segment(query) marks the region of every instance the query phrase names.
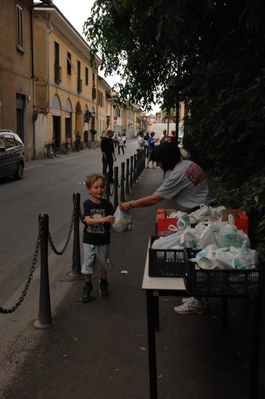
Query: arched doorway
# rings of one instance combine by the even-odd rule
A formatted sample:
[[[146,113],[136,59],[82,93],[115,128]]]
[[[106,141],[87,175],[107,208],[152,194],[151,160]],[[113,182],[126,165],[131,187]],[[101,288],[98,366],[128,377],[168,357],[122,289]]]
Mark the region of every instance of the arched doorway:
[[[89,111],[87,106],[85,106],[84,111],[84,142],[86,146],[87,148],[88,146],[88,119]]]
[[[71,103],[69,99],[67,99],[65,106],[65,138],[68,137],[70,137],[72,140],[72,108]]]
[[[81,148],[82,150],[83,146],[82,144],[84,140],[83,129],[83,113],[81,109],[81,104],[80,106],[79,100],[76,105],[76,111],[75,128],[75,135],[76,135],[78,131],[81,136]]]
[[[52,139],[55,140],[57,147],[61,147],[61,105],[60,100],[57,94],[55,94],[52,101],[52,108],[51,112],[52,114]]]

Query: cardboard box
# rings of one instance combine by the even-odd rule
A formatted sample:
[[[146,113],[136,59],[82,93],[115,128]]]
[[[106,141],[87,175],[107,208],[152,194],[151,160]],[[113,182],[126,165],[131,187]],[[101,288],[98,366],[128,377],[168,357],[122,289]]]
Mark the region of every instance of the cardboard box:
[[[156,236],[165,236],[170,235],[174,233],[174,231],[170,231],[168,227],[171,225],[177,226],[177,219],[175,218],[171,218],[167,217],[173,212],[176,212],[176,209],[163,209],[161,208],[157,210],[156,233]]]
[[[222,212],[222,221],[228,221],[228,215],[231,214],[234,216],[234,221],[235,225],[238,229],[244,231],[247,235],[248,233],[248,217],[243,211],[236,209],[223,209]]]

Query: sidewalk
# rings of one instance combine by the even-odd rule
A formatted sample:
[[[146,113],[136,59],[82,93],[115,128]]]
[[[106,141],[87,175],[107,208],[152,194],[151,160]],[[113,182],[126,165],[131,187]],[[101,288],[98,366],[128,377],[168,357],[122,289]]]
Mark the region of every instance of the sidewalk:
[[[31,326],[32,334],[37,335],[36,345],[28,352],[24,362],[9,387],[1,396],[6,399],[127,399],[149,399],[149,378],[146,309],[145,292],[141,291],[143,272],[149,235],[154,235],[156,208],[174,208],[174,204],[170,201],[165,200],[156,206],[133,210],[134,230],[127,233],[118,233],[112,230],[112,239],[110,250],[115,269],[109,274],[109,287],[111,292],[108,298],[102,298],[98,293],[98,270],[93,279],[94,288],[90,302],[84,304],[80,300],[83,284],[82,276],[75,278],[69,274],[71,267],[71,253],[59,259],[65,266],[65,270],[57,279],[55,286],[51,287],[52,315],[55,324],[51,328],[36,330]],[[160,330],[157,334],[158,399],[172,398],[189,399],[195,398],[204,399],[249,399],[249,361],[244,349],[240,345],[241,336],[234,325],[233,314],[229,317],[227,334],[221,331],[221,299],[209,299],[210,307],[203,315],[178,315],[174,313],[173,307],[181,303],[181,298],[160,298]],[[144,171],[131,192],[128,199],[136,199],[152,193],[163,182],[163,172],[159,169],[149,169]],[[55,309],[53,305],[53,295],[64,283],[68,284],[64,298]]]

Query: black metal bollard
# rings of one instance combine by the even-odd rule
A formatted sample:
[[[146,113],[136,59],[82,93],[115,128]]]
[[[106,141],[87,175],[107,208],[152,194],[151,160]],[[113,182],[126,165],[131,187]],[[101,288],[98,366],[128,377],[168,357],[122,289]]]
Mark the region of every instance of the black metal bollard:
[[[137,174],[137,154],[134,154],[134,183],[136,183],[138,177]]]
[[[129,178],[130,174],[129,169],[129,162],[130,162],[129,158],[127,159],[126,160],[126,194],[129,194]]]
[[[105,198],[108,202],[109,201],[110,195],[110,188],[109,177],[109,173],[106,174],[105,183]]]
[[[141,173],[144,171],[145,167],[146,151],[144,150],[145,151],[141,151]]]
[[[141,152],[140,152],[136,154],[137,164],[137,178],[138,180],[141,174]]]
[[[80,208],[80,194],[78,193],[74,193],[73,196],[73,202],[75,207],[74,224],[74,234],[73,243],[72,264],[72,274],[78,275],[81,274],[81,266],[80,245],[80,235],[79,228]]]
[[[33,324],[37,328],[47,328],[53,326],[54,324],[51,317],[50,292],[49,285],[48,260],[48,241],[49,221],[48,214],[42,213],[39,217],[39,224],[42,220],[43,223],[40,246],[41,256],[40,281],[39,309],[39,319]]]
[[[130,159],[131,162],[130,163],[131,167],[130,165],[130,187],[133,188],[133,156],[131,156]]]
[[[121,164],[121,174],[120,191],[120,201],[123,202],[125,201],[124,183],[125,177],[125,164],[123,161]]]
[[[115,210],[118,206],[118,168],[116,165],[114,168],[114,203],[113,205]]]

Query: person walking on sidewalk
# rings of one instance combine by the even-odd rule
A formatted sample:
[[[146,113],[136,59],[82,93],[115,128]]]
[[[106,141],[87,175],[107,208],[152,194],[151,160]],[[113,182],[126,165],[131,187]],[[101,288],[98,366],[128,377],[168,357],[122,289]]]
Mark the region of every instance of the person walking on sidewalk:
[[[147,165],[146,167],[149,168],[149,164],[151,160],[152,162],[152,168],[156,168],[155,164],[154,166],[154,162],[151,158],[152,153],[155,147],[155,142],[156,144],[159,140],[154,138],[155,134],[155,132],[151,131],[150,134],[150,136],[148,140],[148,146],[147,148],[149,156],[148,158]]]
[[[79,152],[80,150],[81,135],[80,135],[79,131],[77,131],[76,136],[76,151]]]
[[[93,288],[91,280],[92,276],[95,272],[95,266],[96,258],[98,259],[101,279],[99,292],[101,296],[106,297],[109,293],[108,289],[107,274],[112,268],[112,265],[109,254],[110,232],[111,223],[115,222],[114,209],[111,203],[105,199],[103,197],[105,189],[105,178],[102,174],[93,173],[86,177],[86,187],[89,194],[90,194],[90,198],[85,201],[83,206],[84,208],[83,215],[85,222],[85,226],[83,236],[83,241],[84,259],[81,271],[85,279],[85,284],[81,298],[83,302],[88,302]]]
[[[137,152],[140,152],[144,150],[145,148],[144,132],[142,131],[141,130],[138,134],[137,144],[136,149]]]
[[[123,137],[120,133],[119,135],[118,140],[118,155],[120,155],[120,150],[122,150],[124,156],[124,142]],[[125,140],[126,142],[126,139]]]
[[[133,208],[144,207],[150,206],[156,204],[164,199],[174,199],[177,209],[184,212],[191,212],[199,208],[202,203],[209,204],[215,201],[215,198],[206,176],[200,166],[193,162],[188,160],[182,160],[180,151],[178,147],[168,142],[164,142],[154,149],[151,154],[151,160],[161,167],[164,173],[172,171],[159,188],[151,195],[143,198],[122,203],[119,206],[122,211],[127,211]],[[194,298],[192,297],[187,300],[183,299],[183,305],[174,307],[175,312],[181,314],[202,314],[206,306],[205,301],[198,297]]]
[[[113,162],[117,160],[116,159],[114,147],[113,140],[112,138],[114,133],[113,130],[107,130],[106,135],[102,140],[101,143],[102,158],[103,166],[103,175],[106,176],[107,172],[107,166],[109,170],[109,182],[112,183],[114,182],[113,175]]]

